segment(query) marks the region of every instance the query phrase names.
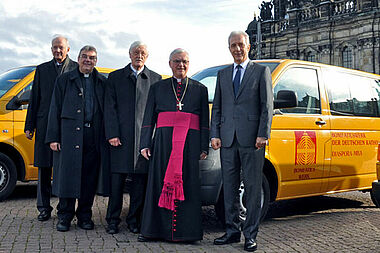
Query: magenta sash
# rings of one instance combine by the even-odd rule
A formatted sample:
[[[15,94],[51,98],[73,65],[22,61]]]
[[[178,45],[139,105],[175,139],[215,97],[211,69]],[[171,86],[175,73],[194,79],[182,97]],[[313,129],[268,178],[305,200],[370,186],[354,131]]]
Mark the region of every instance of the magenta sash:
[[[183,152],[188,130],[191,129],[199,130],[199,116],[195,114],[177,111],[173,112],[163,112],[159,113],[157,121],[157,128],[164,127],[173,127],[172,144],[172,148],[167,168],[165,175],[163,188],[159,200],[158,206],[164,208],[171,210],[175,209],[174,201],[177,200],[181,201],[185,200],[184,196],[182,174],[183,156]]]

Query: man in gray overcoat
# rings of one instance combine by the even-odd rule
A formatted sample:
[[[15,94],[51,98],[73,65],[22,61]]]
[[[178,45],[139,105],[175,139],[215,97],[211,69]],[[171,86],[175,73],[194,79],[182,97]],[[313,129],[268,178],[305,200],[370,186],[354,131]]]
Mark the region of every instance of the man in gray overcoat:
[[[47,221],[51,216],[52,208],[50,204],[51,190],[52,162],[52,152],[48,144],[45,144],[45,140],[49,109],[53,90],[56,78],[61,74],[72,70],[78,66],[76,62],[72,61],[67,54],[70,49],[67,38],[60,35],[53,37],[51,49],[53,56],[53,60],[38,65],[36,69],[26,118],[24,131],[27,138],[31,141],[36,131],[34,150],[34,166],[38,167],[37,205],[39,213],[38,218],[39,221]]]
[[[78,58],[79,68],[62,75],[57,79],[53,94],[49,115],[46,142],[50,144],[50,148],[56,153],[53,170],[53,194],[59,197],[58,214],[59,221],[57,225],[57,231],[68,231],[72,220],[75,214],[78,220],[77,225],[83,229],[90,230],[94,228],[94,224],[92,220],[92,207],[97,185],[103,148],[105,144],[103,115],[105,78],[94,68],[97,61],[97,50],[92,46],[84,46],[80,51]],[[79,205],[75,211],[76,198]]]
[[[149,89],[152,84],[162,79],[161,76],[147,68],[145,64],[148,57],[148,53],[147,46],[139,40],[131,44],[129,51],[131,62],[125,67],[110,73],[106,87],[105,112],[105,124],[106,138],[110,145],[111,173],[111,194],[109,198],[107,213],[106,218],[108,226],[106,231],[111,234],[118,233],[118,226],[120,222],[120,214],[122,209],[123,197],[123,186],[128,172],[132,180],[130,192],[130,202],[129,211],[126,220],[130,231],[134,233],[138,233],[140,227],[147,180],[147,162],[139,153],[140,132]]]

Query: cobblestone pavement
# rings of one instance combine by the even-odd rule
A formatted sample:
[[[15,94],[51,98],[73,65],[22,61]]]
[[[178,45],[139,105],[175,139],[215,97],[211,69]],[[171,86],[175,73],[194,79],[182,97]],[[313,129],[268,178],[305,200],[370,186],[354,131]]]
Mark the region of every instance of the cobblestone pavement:
[[[36,207],[36,183],[18,185],[15,191],[8,200],[0,202],[0,252],[145,252],[241,252],[243,248],[243,242],[224,246],[213,246],[213,240],[223,234],[223,228],[218,222],[212,207],[203,207],[204,240],[191,244],[160,242],[141,243],[137,241],[137,236],[128,232],[125,223],[121,225],[119,234],[110,235],[105,232],[106,223],[104,219],[106,210],[107,199],[102,197],[96,197],[93,212],[95,229],[91,231],[82,230],[76,226],[76,220],[73,221],[70,231],[64,233],[56,231],[57,216],[54,210],[52,219],[43,223],[36,220],[38,213]],[[319,197],[308,198],[277,202],[270,208],[267,218],[261,225],[258,237],[258,252],[380,252],[380,210],[373,205],[370,199],[369,193],[353,192]],[[127,212],[128,194],[124,194],[125,204],[121,218],[125,218]],[[53,198],[53,207],[57,205],[57,198]]]

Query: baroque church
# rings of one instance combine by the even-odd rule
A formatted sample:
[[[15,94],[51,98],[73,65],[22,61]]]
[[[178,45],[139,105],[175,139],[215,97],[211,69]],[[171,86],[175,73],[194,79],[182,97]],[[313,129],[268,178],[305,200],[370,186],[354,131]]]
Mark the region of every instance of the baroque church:
[[[250,36],[251,50],[249,55],[251,59],[288,58],[324,63],[339,66],[380,74],[380,0],[271,0],[262,2],[260,9],[260,16],[256,18],[248,25],[247,32]]]

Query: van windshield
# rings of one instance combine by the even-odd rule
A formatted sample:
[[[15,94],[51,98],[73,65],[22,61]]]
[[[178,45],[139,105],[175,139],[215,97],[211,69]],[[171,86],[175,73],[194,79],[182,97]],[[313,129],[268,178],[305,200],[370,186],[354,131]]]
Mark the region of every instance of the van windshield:
[[[209,102],[213,102],[213,101],[215,90],[217,76],[217,72],[222,69],[230,65],[220,65],[222,66],[211,67],[200,71],[193,75],[191,78],[200,82],[205,85],[208,89],[208,96]],[[273,70],[280,64],[277,62],[259,62],[258,64],[262,65],[267,66],[269,67],[271,72],[275,71]]]
[[[35,66],[27,66],[29,67],[24,67],[13,69],[12,69],[1,74],[0,75],[0,97],[1,97],[10,89],[27,75],[35,69]]]

